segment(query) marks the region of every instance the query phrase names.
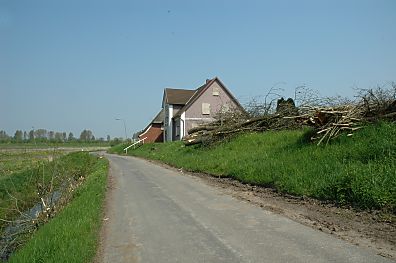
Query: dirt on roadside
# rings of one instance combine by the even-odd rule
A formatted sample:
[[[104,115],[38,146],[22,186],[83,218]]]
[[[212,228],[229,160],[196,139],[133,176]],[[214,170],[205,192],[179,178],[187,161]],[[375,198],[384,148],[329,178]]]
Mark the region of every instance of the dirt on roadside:
[[[295,221],[323,232],[333,235],[350,243],[372,250],[379,255],[396,260],[396,224],[394,215],[385,214],[378,211],[358,211],[354,209],[346,207],[339,207],[332,203],[320,201],[312,198],[302,197],[297,197],[285,194],[279,193],[273,189],[244,184],[231,178],[219,178],[208,174],[187,172],[152,160],[150,161],[160,165],[180,172],[181,173],[191,175],[199,178],[208,184],[219,188],[222,192],[261,207],[272,212],[283,215]]]
[[[369,212],[363,211],[359,211],[349,208],[341,208],[329,203],[323,202],[310,198],[300,198],[278,193],[272,189],[246,185],[232,179],[216,178],[206,175],[198,174],[194,174],[210,184],[222,188],[224,192],[233,196],[250,202],[272,212],[283,215],[295,221],[327,233],[331,234],[356,245],[372,249],[378,254],[389,258],[396,259],[396,225],[393,219],[377,211]]]

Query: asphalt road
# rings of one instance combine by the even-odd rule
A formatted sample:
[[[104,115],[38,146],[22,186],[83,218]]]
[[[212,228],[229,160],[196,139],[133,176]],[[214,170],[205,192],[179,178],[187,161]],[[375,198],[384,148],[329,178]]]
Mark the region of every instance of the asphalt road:
[[[340,262],[394,262],[329,235],[302,225],[291,220],[222,193],[219,189],[207,185],[198,178],[159,166],[140,159],[110,155],[105,155],[110,161],[110,174],[112,178],[112,189],[109,193],[104,229],[101,259],[105,262],[142,262],[146,263],[177,262]]]

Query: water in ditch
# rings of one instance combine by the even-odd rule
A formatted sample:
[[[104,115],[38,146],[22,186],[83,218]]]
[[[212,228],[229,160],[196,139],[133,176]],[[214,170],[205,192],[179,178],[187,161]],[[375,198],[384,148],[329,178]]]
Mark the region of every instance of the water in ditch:
[[[31,208],[21,213],[21,216],[5,227],[5,228],[0,238],[0,261],[7,261],[11,254],[14,252],[15,248],[14,242],[16,237],[21,233],[26,233],[35,228],[35,226],[32,222],[38,218],[40,214],[44,212],[47,207],[52,207],[57,204],[60,199],[61,195],[61,191],[55,191],[44,199],[45,207],[42,202],[36,204]]]

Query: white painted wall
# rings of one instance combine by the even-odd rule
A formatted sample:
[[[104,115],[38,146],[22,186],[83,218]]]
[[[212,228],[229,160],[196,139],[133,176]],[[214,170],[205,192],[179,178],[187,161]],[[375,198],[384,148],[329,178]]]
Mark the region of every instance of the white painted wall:
[[[168,119],[167,132],[167,136],[166,141],[172,141],[172,132],[173,128],[172,126],[173,110],[173,105],[169,104],[168,107]]]
[[[184,111],[181,115],[180,132],[180,141],[185,135],[186,133],[185,120],[186,122],[185,113]]]

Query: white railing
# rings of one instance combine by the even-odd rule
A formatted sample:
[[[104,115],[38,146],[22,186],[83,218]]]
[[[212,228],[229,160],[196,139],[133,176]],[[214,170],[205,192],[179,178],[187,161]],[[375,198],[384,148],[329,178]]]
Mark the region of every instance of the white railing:
[[[127,147],[123,149],[127,155],[127,153],[128,149],[132,147],[134,147],[135,150],[136,146],[136,145],[140,144],[144,144],[145,139],[147,139],[147,137],[144,138],[139,140],[135,142]]]

